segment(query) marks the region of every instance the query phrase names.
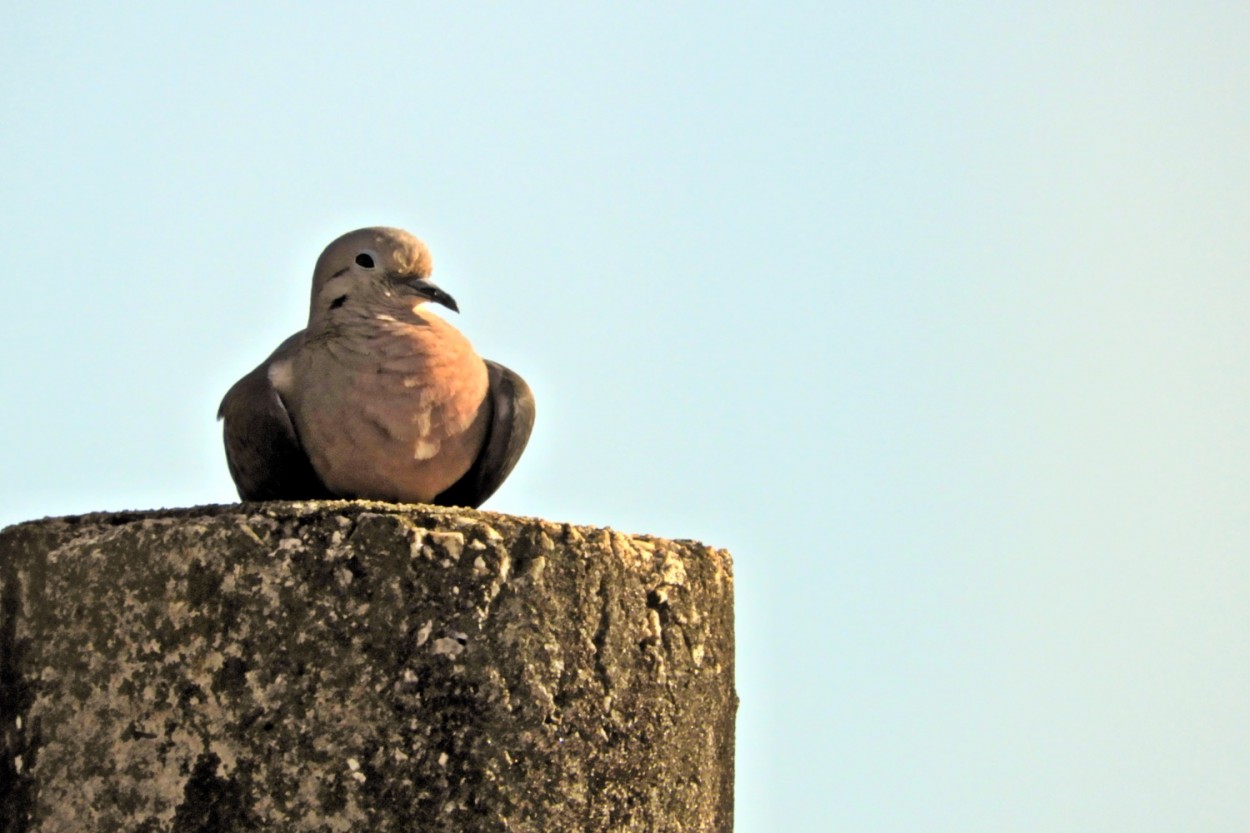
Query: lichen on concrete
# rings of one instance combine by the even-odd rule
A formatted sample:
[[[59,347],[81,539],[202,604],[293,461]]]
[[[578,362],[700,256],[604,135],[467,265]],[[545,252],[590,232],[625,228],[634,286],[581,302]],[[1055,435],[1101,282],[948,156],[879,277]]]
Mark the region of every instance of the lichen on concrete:
[[[727,553],[696,544],[476,511],[357,502],[248,504],[146,513],[116,513],[26,523],[0,531],[3,621],[0,625],[0,822],[5,830],[244,831],[731,831],[734,693],[731,561]]]

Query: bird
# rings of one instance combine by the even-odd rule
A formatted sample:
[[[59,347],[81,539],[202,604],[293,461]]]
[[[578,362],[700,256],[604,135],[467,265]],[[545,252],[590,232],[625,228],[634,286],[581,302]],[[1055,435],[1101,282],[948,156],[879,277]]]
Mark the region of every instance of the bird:
[[[430,279],[434,263],[426,244],[407,231],[389,227],[368,227],[346,233],[328,244],[314,265],[308,326],[284,340],[267,358],[228,389],[218,411],[229,470],[241,500],[368,499],[477,508],[495,492],[512,471],[527,444],[536,417],[533,393],[521,376],[501,364],[480,358],[464,335],[429,308],[435,304],[459,313],[455,299]]]

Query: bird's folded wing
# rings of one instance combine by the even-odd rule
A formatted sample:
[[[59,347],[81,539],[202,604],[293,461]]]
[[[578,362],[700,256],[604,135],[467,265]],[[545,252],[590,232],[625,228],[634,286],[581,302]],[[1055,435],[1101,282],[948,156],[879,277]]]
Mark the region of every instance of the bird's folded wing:
[[[241,499],[250,501],[273,500],[301,500],[333,497],[315,472],[301,444],[289,413],[269,377],[270,365],[293,353],[303,333],[297,333],[284,341],[266,360],[232,386],[223,399],[217,416],[224,421],[223,432],[228,465]]]
[[[519,375],[498,363],[486,360],[489,382],[488,401],[492,410],[487,433],[482,449],[467,473],[454,484],[434,498],[432,502],[439,505],[478,507],[496,491],[512,470],[524,450],[532,430],[535,414],[534,398],[528,385]]]

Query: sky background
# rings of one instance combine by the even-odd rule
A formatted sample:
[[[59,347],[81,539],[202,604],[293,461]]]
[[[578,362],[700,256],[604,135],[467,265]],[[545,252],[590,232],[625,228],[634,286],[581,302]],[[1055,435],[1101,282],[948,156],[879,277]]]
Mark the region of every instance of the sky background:
[[[359,225],[401,225],[427,240],[439,282],[460,301],[459,325],[481,352],[522,372],[537,393],[539,419],[527,455],[487,509],[710,542],[735,554],[738,657],[738,831],[1240,833],[1250,829],[1250,326],[1250,5],[1224,2],[1058,3],[340,3],[8,4],[0,31],[0,238],[6,306],[0,331],[0,524],[64,513],[233,502],[215,411],[225,389],[304,322],[312,264],[327,241]]]

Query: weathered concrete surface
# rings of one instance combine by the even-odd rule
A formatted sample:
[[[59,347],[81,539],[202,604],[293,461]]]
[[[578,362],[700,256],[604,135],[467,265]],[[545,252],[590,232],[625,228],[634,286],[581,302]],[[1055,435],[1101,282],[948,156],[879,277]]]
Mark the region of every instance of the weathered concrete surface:
[[[105,514],[25,523],[0,531],[0,741],[0,829],[7,831],[533,831],[731,831],[734,697],[731,562],[727,553],[702,546],[489,513],[359,502],[249,504],[145,513]]]

